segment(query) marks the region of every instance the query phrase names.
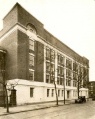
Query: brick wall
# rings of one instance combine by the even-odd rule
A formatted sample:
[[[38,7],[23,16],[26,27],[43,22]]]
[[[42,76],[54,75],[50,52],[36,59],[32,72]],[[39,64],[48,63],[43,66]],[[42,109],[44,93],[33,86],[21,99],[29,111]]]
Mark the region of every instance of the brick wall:
[[[36,54],[35,52],[36,57],[35,62],[36,60],[36,65],[35,70],[36,68],[35,77],[35,81],[43,82],[44,66],[44,45],[41,43],[37,41],[36,42]]]
[[[5,64],[6,62],[5,67],[6,73],[5,78],[9,80],[10,79],[18,78],[17,77],[17,31],[14,31],[14,32],[9,35],[9,36],[4,39],[2,39],[4,40],[0,42],[0,44],[3,48],[7,50],[6,57],[6,59]]]
[[[3,22],[3,27],[4,27],[0,32],[0,37],[4,34],[10,29],[17,23],[17,18],[18,20],[17,15],[17,6],[15,5],[13,9],[4,17]]]
[[[18,77],[16,78],[24,79],[28,79],[28,74],[29,68],[28,63],[29,65],[29,50],[28,41],[29,43],[27,35],[22,32],[18,30],[18,41],[16,42],[18,42],[17,57],[17,65],[18,63],[17,70],[18,68],[17,73],[18,71]]]
[[[34,25],[37,31],[37,34],[43,37],[44,29],[43,28],[43,24],[40,22],[34,17],[23,8],[19,5],[18,6],[18,22],[26,27],[27,24],[30,23]]]

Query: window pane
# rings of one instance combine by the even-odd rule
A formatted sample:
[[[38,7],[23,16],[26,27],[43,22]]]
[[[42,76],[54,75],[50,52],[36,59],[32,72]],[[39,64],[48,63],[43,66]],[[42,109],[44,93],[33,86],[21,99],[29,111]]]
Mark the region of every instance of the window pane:
[[[57,82],[58,86],[60,82],[60,78],[58,77],[57,77]]]
[[[46,48],[46,59],[49,60],[50,60],[50,49],[48,48]]]
[[[51,83],[55,82],[54,81],[54,76],[51,75],[50,82]]]
[[[33,94],[34,88],[30,88],[30,97],[33,97]]]
[[[66,67],[70,69],[72,69],[72,61],[68,59],[66,59]]]
[[[34,50],[34,41],[30,39],[29,40],[29,49]]]
[[[72,73],[69,69],[66,69],[66,77],[71,77]]]
[[[55,54],[54,50],[51,50],[51,61],[53,62],[55,58]]]
[[[60,55],[56,56],[58,57],[58,63],[60,63]]]
[[[51,95],[53,98],[54,94],[54,89],[52,89],[52,93]]]
[[[60,90],[58,90],[58,98],[60,95]]]
[[[34,71],[29,71],[29,78],[30,80],[34,80]]]
[[[47,89],[47,97],[49,97],[49,93],[50,89]]]
[[[46,77],[46,83],[49,83],[50,81],[50,75],[47,74]]]
[[[34,66],[34,56],[29,54],[29,64],[30,66]]]
[[[50,63],[48,62],[46,62],[46,71],[50,71]]]

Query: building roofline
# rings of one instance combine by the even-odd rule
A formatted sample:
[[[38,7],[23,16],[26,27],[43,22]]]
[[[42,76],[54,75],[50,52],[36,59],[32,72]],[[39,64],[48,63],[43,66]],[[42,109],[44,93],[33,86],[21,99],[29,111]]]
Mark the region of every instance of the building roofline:
[[[81,57],[82,58],[84,58],[89,61],[86,57],[82,56],[76,52],[71,48],[65,44],[63,42],[53,35],[48,31],[45,29],[44,29],[47,33],[53,37],[54,37],[54,39],[58,40],[58,41],[62,43],[60,44],[62,44],[73,52],[77,55]]]
[[[21,7],[23,9],[27,12],[34,18],[43,25],[43,23],[41,22],[36,18],[28,11],[20,4],[17,2],[10,10],[5,16],[3,19],[3,20],[7,17],[8,13],[9,15],[11,11],[17,6]]]
[[[7,14],[11,14],[10,13],[16,6],[20,5],[18,2],[15,4],[14,5],[9,11],[3,18],[3,20],[9,15]]]

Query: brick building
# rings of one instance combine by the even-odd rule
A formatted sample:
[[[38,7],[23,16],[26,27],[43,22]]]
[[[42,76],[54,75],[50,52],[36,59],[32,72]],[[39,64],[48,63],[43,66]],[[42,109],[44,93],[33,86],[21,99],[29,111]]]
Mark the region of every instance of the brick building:
[[[17,3],[5,17],[4,16],[3,23],[3,28],[0,32],[0,46],[7,50],[5,62],[6,60],[5,71],[5,78],[7,81],[9,87],[11,88],[15,88],[16,90],[16,98],[17,104],[32,103],[37,102],[54,101],[56,100],[54,84],[56,84],[58,99],[63,101],[64,97],[64,90],[65,90],[65,98],[68,99],[73,99],[77,98],[77,86],[79,81],[80,91],[80,95],[84,95],[84,96],[88,97],[88,90],[86,86],[86,84],[89,80],[89,60],[86,58],[81,56],[67,46],[55,37],[45,29],[44,30],[44,25],[29,13],[20,5]],[[80,76],[80,80],[78,80],[79,78]],[[64,89],[64,85],[65,85],[65,89]]]
[[[90,81],[89,84],[89,88],[88,86],[89,92],[89,97],[93,98],[94,96],[95,98],[95,81]]]

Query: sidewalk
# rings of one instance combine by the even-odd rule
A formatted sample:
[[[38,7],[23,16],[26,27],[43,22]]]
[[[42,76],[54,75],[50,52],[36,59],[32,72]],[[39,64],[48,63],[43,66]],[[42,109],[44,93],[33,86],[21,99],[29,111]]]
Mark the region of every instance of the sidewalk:
[[[7,109],[3,107],[0,107],[0,116],[5,115],[16,113],[18,113],[23,112],[36,110],[48,108],[57,106],[56,103],[57,102],[47,102],[49,103],[45,102],[47,103],[42,103],[27,105],[19,106],[13,107],[9,107],[9,113],[6,112]],[[62,101],[61,100],[58,104],[58,106],[63,106],[64,104],[64,102]],[[71,104],[74,102],[70,101],[66,101],[65,105],[66,104],[67,106],[67,104]]]

